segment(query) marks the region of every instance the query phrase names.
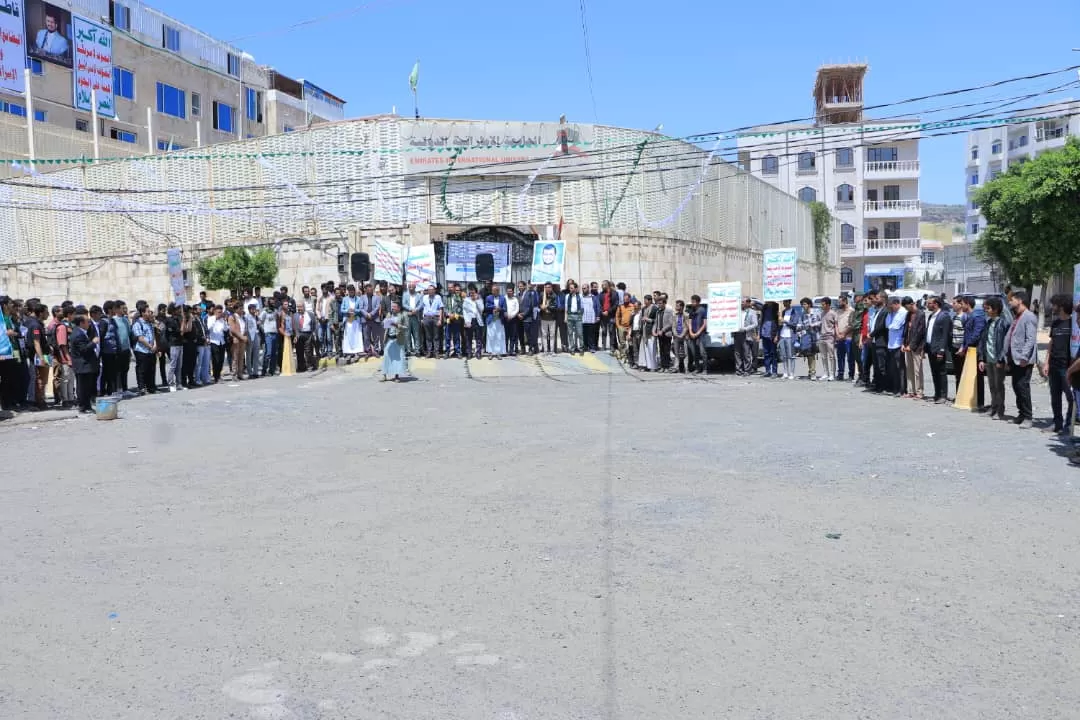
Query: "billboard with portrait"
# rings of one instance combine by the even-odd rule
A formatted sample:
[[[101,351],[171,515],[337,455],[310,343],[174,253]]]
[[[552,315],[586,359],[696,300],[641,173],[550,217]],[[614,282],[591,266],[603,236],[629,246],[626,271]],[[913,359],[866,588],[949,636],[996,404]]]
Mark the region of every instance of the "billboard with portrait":
[[[72,17],[70,11],[39,0],[25,0],[26,49],[29,56],[70,68],[72,67]]]
[[[551,283],[556,286],[562,285],[565,254],[565,241],[537,241],[534,246],[530,283],[535,284]]]

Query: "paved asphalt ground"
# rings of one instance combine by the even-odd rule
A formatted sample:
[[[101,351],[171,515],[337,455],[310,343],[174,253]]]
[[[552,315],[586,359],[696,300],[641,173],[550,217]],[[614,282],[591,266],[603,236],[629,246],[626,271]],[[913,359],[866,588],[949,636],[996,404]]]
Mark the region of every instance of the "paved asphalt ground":
[[[1075,718],[1080,707],[1080,545],[1077,534],[1080,475],[1061,457],[1051,436],[946,408],[867,395],[844,385],[627,375],[600,356],[586,361],[490,361],[418,365],[416,382],[375,383],[368,365],[141,399],[121,404],[121,420],[0,424],[5,463],[0,520],[0,717],[7,719],[596,720],[624,719]]]

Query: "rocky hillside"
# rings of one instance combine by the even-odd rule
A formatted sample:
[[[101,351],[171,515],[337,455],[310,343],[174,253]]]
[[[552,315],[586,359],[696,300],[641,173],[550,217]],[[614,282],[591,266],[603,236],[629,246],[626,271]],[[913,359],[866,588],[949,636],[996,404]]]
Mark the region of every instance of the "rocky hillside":
[[[922,221],[932,223],[958,224],[963,227],[966,217],[966,210],[964,205],[960,204],[952,205],[940,204],[922,203]]]

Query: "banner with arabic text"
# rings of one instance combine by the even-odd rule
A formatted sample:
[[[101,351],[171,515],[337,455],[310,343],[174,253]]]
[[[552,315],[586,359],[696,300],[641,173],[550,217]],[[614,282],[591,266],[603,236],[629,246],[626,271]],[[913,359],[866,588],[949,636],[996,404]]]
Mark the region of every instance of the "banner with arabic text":
[[[92,96],[96,97],[97,113],[102,116],[111,118],[115,117],[113,78],[113,40],[111,30],[76,15],[72,19],[74,38],[74,104],[77,109],[92,111]]]
[[[767,301],[777,301],[796,298],[797,258],[797,250],[793,248],[764,250],[763,255],[763,289],[762,300]]]
[[[26,59],[24,31],[24,10],[22,0],[0,0],[0,89],[21,95],[25,90],[25,79]]]

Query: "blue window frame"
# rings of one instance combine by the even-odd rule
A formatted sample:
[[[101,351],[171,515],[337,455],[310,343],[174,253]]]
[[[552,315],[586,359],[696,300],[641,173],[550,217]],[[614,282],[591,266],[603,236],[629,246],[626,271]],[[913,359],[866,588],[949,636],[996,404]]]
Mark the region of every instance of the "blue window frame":
[[[973,185],[978,185],[978,175],[973,173],[970,177],[970,185],[975,186]]]
[[[43,110],[34,110],[34,117],[35,121],[40,122],[47,122],[47,112]]]
[[[181,37],[179,29],[167,25],[163,25],[163,30],[162,45],[164,48],[174,52],[180,52],[181,41]]]
[[[27,60],[27,66],[33,75],[44,75],[44,67],[42,61],[36,58],[28,57]]]
[[[137,141],[137,134],[132,132],[113,127],[114,128],[110,128],[110,136],[112,139],[127,143],[135,144]]]
[[[4,102],[0,102],[0,109],[7,113],[21,117],[26,117],[26,110],[24,106],[14,103]]]
[[[294,128],[292,126],[284,125],[283,128],[283,132],[287,133],[294,132]]]
[[[157,111],[161,113],[182,119],[186,119],[186,94],[184,91],[163,83],[158,82],[157,85]]]
[[[159,139],[157,142],[157,146],[158,150],[163,151],[167,151],[171,150],[174,151],[186,149],[186,147],[182,145],[172,142],[171,146],[169,141]]]
[[[214,129],[229,133],[234,132],[234,110],[231,106],[214,100],[213,107],[213,125]]]
[[[135,76],[133,72],[124,68],[118,67],[114,67],[113,72],[113,87],[115,96],[131,100],[135,100]]]
[[[254,121],[258,118],[258,98],[256,90],[253,88],[245,88],[246,102],[246,115],[247,119]]]

